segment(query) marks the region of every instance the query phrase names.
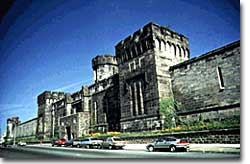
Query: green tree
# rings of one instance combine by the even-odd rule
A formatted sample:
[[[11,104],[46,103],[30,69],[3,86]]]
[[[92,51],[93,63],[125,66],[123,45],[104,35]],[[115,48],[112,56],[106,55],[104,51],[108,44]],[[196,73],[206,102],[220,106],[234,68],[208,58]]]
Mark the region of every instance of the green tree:
[[[165,98],[161,98],[160,101],[160,113],[161,117],[164,122],[163,123],[163,128],[171,128],[176,127],[176,120],[178,120],[176,113],[176,108],[179,108],[180,104],[176,102],[172,96],[171,97]]]

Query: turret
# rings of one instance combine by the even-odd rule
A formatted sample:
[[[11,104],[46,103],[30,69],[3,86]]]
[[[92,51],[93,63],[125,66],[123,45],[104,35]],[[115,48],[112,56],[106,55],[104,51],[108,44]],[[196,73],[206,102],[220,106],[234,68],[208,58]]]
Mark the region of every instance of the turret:
[[[137,57],[145,53],[150,50],[152,50],[156,52],[158,51],[165,54],[166,57],[169,58],[173,59],[173,64],[175,64],[189,59],[189,44],[188,40],[185,36],[174,31],[166,27],[157,25],[158,24],[152,23],[148,23],[148,24],[123,40],[118,43],[115,48],[116,50],[116,56],[118,63],[119,64],[132,60]]]
[[[11,139],[13,139],[14,135],[17,135],[15,134],[14,133],[14,129],[18,127],[16,126],[20,123],[19,118],[20,117],[11,117],[13,118],[8,118],[7,121],[7,131],[6,136],[8,140]]]
[[[43,138],[50,137],[51,129],[52,108],[52,105],[53,103],[62,99],[65,98],[65,94],[64,92],[60,92],[44,91],[43,93],[39,95],[37,99],[38,107],[38,119],[37,128],[37,132],[39,139],[40,137]]]
[[[107,54],[105,55],[103,55],[99,56],[99,55],[92,59],[93,77],[93,79],[95,83],[104,79],[108,78],[113,75],[119,72],[118,71],[118,70],[116,58],[114,56]]]

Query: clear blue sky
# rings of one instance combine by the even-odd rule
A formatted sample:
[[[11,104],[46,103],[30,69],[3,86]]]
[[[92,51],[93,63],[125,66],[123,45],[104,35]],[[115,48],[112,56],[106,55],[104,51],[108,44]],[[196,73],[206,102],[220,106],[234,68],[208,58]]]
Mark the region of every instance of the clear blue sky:
[[[91,84],[92,74],[91,59],[99,54],[109,53],[114,54],[114,47],[118,42],[145,25],[149,22],[154,22],[163,26],[167,26],[189,38],[191,58],[199,55],[232,42],[240,39],[240,4],[239,0],[134,0],[107,0],[93,0],[89,1],[81,0],[73,0],[69,1],[57,0],[38,0],[31,3],[26,0],[17,0],[4,18],[0,26],[0,120],[2,132],[6,130],[6,119],[13,116],[19,116],[22,122],[37,116],[36,96],[45,90],[55,90],[69,92],[77,91],[83,84]]]

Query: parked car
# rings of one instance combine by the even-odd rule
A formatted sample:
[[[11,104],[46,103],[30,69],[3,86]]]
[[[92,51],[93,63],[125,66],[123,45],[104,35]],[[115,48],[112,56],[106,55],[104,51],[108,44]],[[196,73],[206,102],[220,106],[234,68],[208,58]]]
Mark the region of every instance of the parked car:
[[[73,145],[74,140],[72,139],[70,140],[66,140],[65,145],[65,146],[70,147],[74,146]]]
[[[76,140],[74,144],[73,142],[73,146],[88,148],[95,148],[93,147],[99,148],[101,147],[103,140],[99,140],[98,138],[94,138],[90,137],[92,138],[85,138],[81,140],[77,141]]]
[[[55,140],[53,140],[51,144],[53,145],[51,146],[65,146],[65,145],[67,141],[66,139],[62,138],[61,139]]]
[[[17,145],[20,146],[26,146],[28,144],[25,142],[20,141],[20,143],[19,141]]]
[[[168,138],[163,138],[155,141],[151,143],[150,143],[146,146],[147,150],[151,152],[157,150],[168,150],[172,152],[174,152],[178,150],[183,149],[184,151],[188,151],[189,149],[189,144],[187,140],[185,139],[178,139],[174,137],[166,137]]]
[[[119,137],[108,137],[102,144],[102,148],[107,148],[109,149],[118,148],[122,149],[125,145],[126,144],[125,141],[124,141]]]
[[[81,146],[80,142],[81,144],[81,140],[77,139],[75,139],[74,141],[73,139],[72,147],[79,147],[77,148],[81,147],[80,144]]]

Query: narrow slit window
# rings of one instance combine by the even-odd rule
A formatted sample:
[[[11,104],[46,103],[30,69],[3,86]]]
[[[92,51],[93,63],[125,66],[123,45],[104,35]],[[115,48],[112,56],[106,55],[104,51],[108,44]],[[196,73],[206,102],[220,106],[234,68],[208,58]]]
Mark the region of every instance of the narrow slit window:
[[[224,89],[225,88],[223,79],[221,69],[220,67],[217,67],[217,74],[219,82],[220,89]]]

